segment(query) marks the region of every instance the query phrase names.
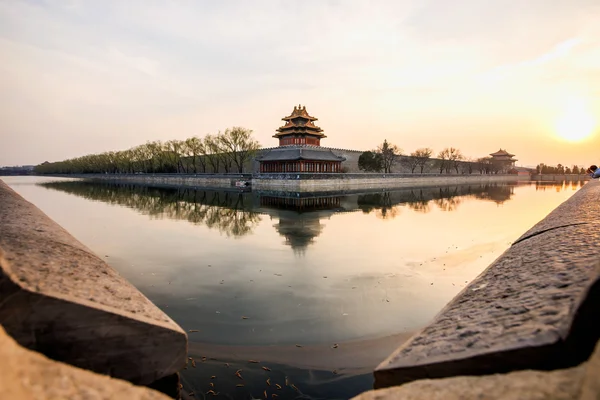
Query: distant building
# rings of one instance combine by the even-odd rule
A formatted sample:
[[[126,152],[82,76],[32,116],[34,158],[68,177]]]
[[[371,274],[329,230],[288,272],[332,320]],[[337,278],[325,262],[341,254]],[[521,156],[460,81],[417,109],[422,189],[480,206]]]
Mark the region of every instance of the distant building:
[[[498,151],[489,155],[492,157],[492,164],[495,168],[498,173],[507,173],[515,168],[515,162],[519,160],[514,159],[515,154],[510,154],[505,150],[501,149]]]
[[[278,129],[273,137],[279,139],[279,147],[264,151],[256,158],[260,165],[258,170],[262,173],[291,173],[298,172],[321,173],[334,173],[341,172],[341,164],[346,158],[334,154],[330,149],[320,148],[320,142],[325,136],[322,129],[314,124],[317,118],[310,116],[304,107],[300,105],[292,110],[292,114],[281,119],[287,123]]]

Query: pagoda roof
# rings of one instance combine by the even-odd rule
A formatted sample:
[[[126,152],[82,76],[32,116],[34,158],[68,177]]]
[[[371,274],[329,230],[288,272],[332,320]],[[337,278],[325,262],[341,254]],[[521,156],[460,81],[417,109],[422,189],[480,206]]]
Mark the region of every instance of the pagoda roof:
[[[310,116],[306,110],[306,106],[301,106],[299,103],[298,107],[294,106],[294,109],[290,115],[286,117],[282,118],[282,120],[287,121],[296,118],[303,118],[307,119],[311,121],[315,121],[318,120],[317,118]]]
[[[507,152],[506,150],[500,149],[500,150],[494,153],[490,153],[491,156],[493,157],[502,156],[513,157],[514,155]]]
[[[331,150],[318,147],[288,146],[284,147],[275,148],[256,158],[259,161],[294,161],[299,160],[322,161],[343,161],[347,160],[343,157],[335,155]]]
[[[313,128],[304,126],[285,126],[276,130],[279,132],[272,136],[275,138],[279,138],[285,136],[292,135],[296,135],[305,136],[307,135],[316,136],[320,138],[326,138],[326,135],[322,134],[322,129],[317,127]]]

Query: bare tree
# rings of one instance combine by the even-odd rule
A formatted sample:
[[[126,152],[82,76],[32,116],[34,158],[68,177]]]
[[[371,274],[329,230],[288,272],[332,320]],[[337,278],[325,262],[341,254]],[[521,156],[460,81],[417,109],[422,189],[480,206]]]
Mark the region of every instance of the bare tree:
[[[201,155],[205,152],[204,148],[204,144],[202,140],[196,136],[186,139],[185,143],[186,143],[187,154],[191,159],[193,169],[194,173],[197,173],[198,162],[197,161],[202,158]],[[204,170],[205,173],[205,161],[203,164]]]
[[[464,174],[472,174],[475,166],[473,160],[469,159],[465,159],[461,164],[461,173]]]
[[[459,167],[464,157],[460,151],[461,150],[451,147],[449,148],[448,149],[449,159],[451,167],[454,168],[457,174],[459,173]]]
[[[420,169],[420,173],[422,174],[425,166],[429,161],[433,152],[434,151],[430,148],[420,148],[411,153],[411,156],[416,159],[417,165]]]
[[[441,174],[445,170],[448,174],[450,171],[450,169],[454,168],[457,174],[459,172],[458,167],[459,169],[460,162],[464,157],[458,149],[451,147],[449,147],[442,150],[438,155],[438,159],[437,163]]]
[[[230,158],[230,159],[237,168],[237,172],[241,173],[243,172],[244,164],[254,156],[260,147],[260,143],[252,138],[252,130],[240,127],[234,127],[230,129],[227,129],[221,137],[221,143],[224,151]]]
[[[406,168],[410,169],[411,173],[414,173],[416,168],[418,167],[418,160],[414,157],[412,155],[406,156],[401,158],[401,165],[405,167]]]
[[[204,141],[206,152],[206,158],[213,170],[213,173],[218,173],[220,165],[221,159],[219,156],[220,148],[217,137],[209,134],[205,137]]]
[[[387,142],[385,139],[382,144],[378,146],[377,151],[381,156],[383,161],[384,173],[391,173],[391,170],[397,159],[397,156],[402,154],[402,150],[395,145]]]
[[[439,168],[439,173],[441,174],[445,171],[443,170],[449,171],[449,158],[448,149],[446,148],[439,152],[437,158],[436,163]]]

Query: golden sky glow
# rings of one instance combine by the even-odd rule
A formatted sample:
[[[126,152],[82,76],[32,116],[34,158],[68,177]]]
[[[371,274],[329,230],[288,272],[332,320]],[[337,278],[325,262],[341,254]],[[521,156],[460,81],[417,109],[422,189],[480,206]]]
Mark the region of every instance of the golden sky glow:
[[[368,150],[387,138],[407,152],[426,146],[438,151],[449,145],[476,159],[504,147],[517,156],[520,165],[551,164],[597,164],[600,141],[600,3],[596,0],[503,0],[492,2],[475,0],[325,1],[281,2],[210,1],[153,3],[144,1],[7,1],[0,2],[0,165],[31,164],[133,146],[149,140],[181,139],[194,135],[202,135],[238,125],[253,129],[264,147],[277,145],[271,135],[298,102],[315,115],[328,138],[323,141],[324,146]]]
[[[581,98],[567,98],[563,109],[559,115],[556,126],[557,135],[562,138],[568,141],[577,142],[586,139],[593,134],[597,126],[596,118]]]

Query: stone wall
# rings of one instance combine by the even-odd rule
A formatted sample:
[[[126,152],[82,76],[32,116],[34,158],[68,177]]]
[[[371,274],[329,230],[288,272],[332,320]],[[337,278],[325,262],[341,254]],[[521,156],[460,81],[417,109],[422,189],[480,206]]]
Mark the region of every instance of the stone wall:
[[[71,176],[94,180],[124,182],[151,185],[186,186],[191,187],[214,188],[234,188],[236,181],[250,181],[252,176],[249,174],[86,174],[84,175],[69,175]]]
[[[312,174],[259,174],[253,177],[252,182],[253,189],[262,190],[286,190],[300,192],[320,191],[325,190],[382,189],[388,189],[404,187],[418,187],[484,183],[489,182],[515,182],[520,179],[515,175],[481,175],[477,174],[469,175],[420,174]]]
[[[531,177],[532,180],[539,181],[586,181],[591,179],[590,175],[566,174],[533,174]]]

